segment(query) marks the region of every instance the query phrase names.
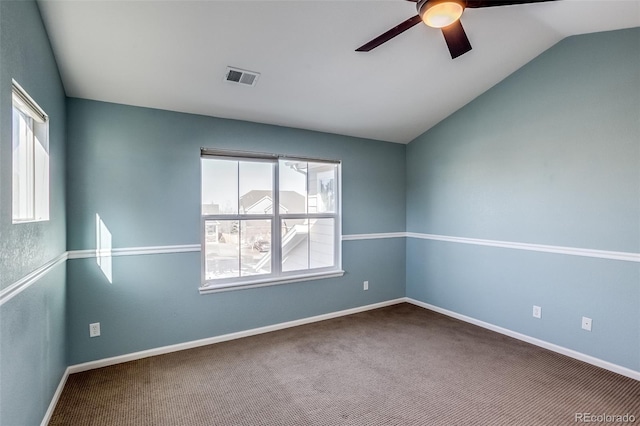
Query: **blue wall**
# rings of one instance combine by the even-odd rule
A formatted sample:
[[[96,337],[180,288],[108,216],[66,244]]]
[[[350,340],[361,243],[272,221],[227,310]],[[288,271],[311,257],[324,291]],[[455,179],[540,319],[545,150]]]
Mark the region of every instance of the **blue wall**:
[[[337,159],[342,161],[343,234],[402,232],[405,228],[405,146],[401,145],[280,127],[68,98],[68,249],[73,250],[96,249],[96,213],[100,216],[112,236],[113,248],[200,244],[200,146]],[[68,261],[68,310],[69,363],[73,364],[321,314],[401,297],[405,294],[405,242],[400,238],[343,242],[343,277],[222,293],[199,295],[200,253],[190,253],[113,257],[113,283],[109,283],[93,258]],[[101,338],[89,339],[87,329],[88,323],[100,321],[102,329]],[[370,290],[362,291],[362,280],[370,280]]]
[[[640,28],[571,37],[557,44],[499,84],[409,144],[407,150],[407,232],[639,253],[640,247]],[[407,240],[407,296],[531,336],[640,371],[640,264],[628,262],[415,239]],[[585,332],[580,328],[582,315],[593,318],[593,332]],[[542,320],[533,319],[531,311],[534,304],[543,306]]]
[[[66,251],[65,209],[65,96],[51,48],[35,1],[0,1],[0,291],[50,261]],[[65,357],[65,268],[63,264],[57,266],[45,277],[5,303],[0,308],[0,425],[22,425],[39,424],[67,365]],[[11,215],[12,199],[11,82],[13,77],[50,116],[50,221],[12,225]]]

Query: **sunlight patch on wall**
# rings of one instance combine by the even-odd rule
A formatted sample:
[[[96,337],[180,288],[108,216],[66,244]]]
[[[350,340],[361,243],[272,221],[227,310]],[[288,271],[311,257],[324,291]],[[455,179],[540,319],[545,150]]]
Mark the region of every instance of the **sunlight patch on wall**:
[[[112,235],[98,213],[96,215],[96,261],[104,275],[110,283],[113,283],[112,268]]]

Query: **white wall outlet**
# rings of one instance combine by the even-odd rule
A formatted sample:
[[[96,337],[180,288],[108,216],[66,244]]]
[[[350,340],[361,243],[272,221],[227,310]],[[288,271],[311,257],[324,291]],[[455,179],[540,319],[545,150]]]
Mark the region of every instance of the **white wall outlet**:
[[[586,330],[587,331],[591,331],[592,327],[592,319],[587,317],[582,317],[582,329]]]
[[[100,336],[100,324],[99,322],[97,323],[92,323],[89,325],[90,337],[96,337]]]
[[[537,318],[541,318],[541,307],[539,306],[534,305],[533,308],[533,317]]]
[[[363,284],[363,290],[366,290],[364,291],[368,290],[369,286],[369,282],[368,281],[364,281]]]

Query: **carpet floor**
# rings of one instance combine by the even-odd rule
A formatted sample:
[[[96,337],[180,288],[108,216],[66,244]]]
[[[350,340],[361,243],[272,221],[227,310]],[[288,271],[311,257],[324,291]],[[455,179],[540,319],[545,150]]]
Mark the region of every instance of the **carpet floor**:
[[[51,419],[52,425],[396,425],[576,425],[576,415],[629,415],[640,424],[640,382],[499,334],[405,303],[348,316],[236,340],[139,360],[70,375]],[[616,418],[600,418],[612,424]]]

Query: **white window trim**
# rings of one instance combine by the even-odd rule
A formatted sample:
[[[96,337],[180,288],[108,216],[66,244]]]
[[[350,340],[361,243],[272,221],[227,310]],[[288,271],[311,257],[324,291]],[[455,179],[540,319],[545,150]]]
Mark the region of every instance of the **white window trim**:
[[[244,214],[226,215],[201,215],[200,231],[201,235],[201,284],[199,288],[200,294],[206,294],[306,281],[340,277],[345,273],[342,269],[342,196],[341,161],[284,155],[234,151],[223,151],[205,148],[201,148],[201,158],[214,158],[230,160],[249,161],[266,161],[274,163],[273,172],[273,206],[279,206],[279,175],[278,162],[284,159],[294,161],[302,161],[320,163],[324,162],[337,165],[336,176],[336,185],[338,189],[335,213],[312,213],[276,214],[274,209],[272,215],[248,215]],[[214,280],[218,283],[206,279],[206,244],[204,233],[206,220],[263,220],[267,219],[272,221],[272,242],[281,241],[281,228],[278,222],[283,219],[296,218],[329,218],[334,219],[334,266],[325,268],[317,268],[284,272],[280,270],[279,275],[273,275],[275,263],[281,263],[281,252],[275,257],[271,251],[272,272],[269,274],[245,277],[238,277]]]
[[[50,188],[49,165],[49,117],[31,96],[12,78],[12,116],[14,108],[30,119],[31,142],[29,140],[31,154],[29,155],[30,169],[32,175],[32,180],[29,185],[31,190],[31,215],[19,217],[13,209],[14,204],[15,190],[12,182],[12,224],[19,224],[50,221]],[[40,182],[34,177],[38,173],[43,172],[43,170],[37,167],[38,159],[36,155],[36,131],[39,126],[44,126],[37,131],[42,136],[46,146],[41,147],[47,152],[44,172],[47,174],[45,182]],[[12,147],[12,168],[14,163],[13,158],[14,155]],[[43,194],[41,199],[38,197],[38,193]]]
[[[260,279],[243,282],[231,283],[212,285],[205,287],[200,287],[199,290],[200,294],[216,293],[237,290],[270,286],[323,279],[339,277],[343,276],[345,272],[341,269],[330,272],[325,272],[302,274],[287,276],[273,277],[266,279]]]

